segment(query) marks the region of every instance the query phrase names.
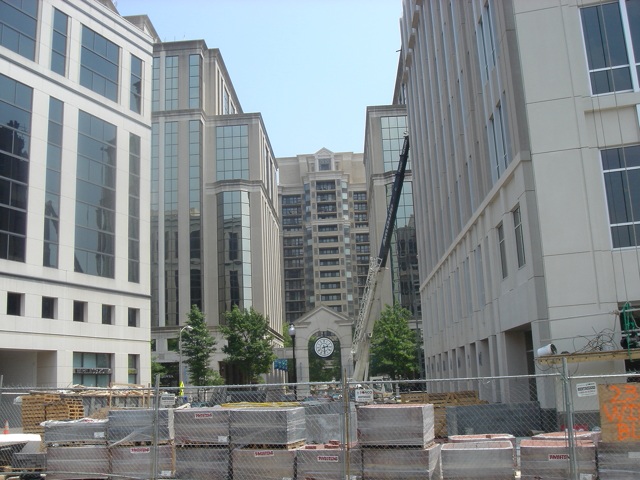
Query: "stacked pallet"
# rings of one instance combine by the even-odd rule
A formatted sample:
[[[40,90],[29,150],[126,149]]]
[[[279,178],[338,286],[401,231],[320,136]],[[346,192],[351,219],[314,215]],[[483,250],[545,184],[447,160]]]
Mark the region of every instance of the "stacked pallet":
[[[534,480],[542,478],[570,478],[570,450],[567,442],[563,440],[541,440],[523,439],[520,443],[521,480]],[[575,462],[580,478],[597,478],[597,474],[595,444],[589,440],[578,440],[574,442],[576,457]]]
[[[460,391],[458,392],[443,392],[439,393],[417,392],[408,392],[400,394],[401,403],[408,403],[431,404],[434,406],[434,430],[436,438],[447,438],[446,406],[462,406],[483,404],[488,403],[479,399],[479,395],[477,391]]]
[[[441,445],[434,443],[434,407],[430,404],[389,404],[387,405],[366,405],[357,409],[358,438],[362,454],[363,478],[370,480],[388,480],[400,478],[411,480],[424,479],[441,479],[440,453]]]
[[[599,442],[597,450],[599,480],[640,480],[640,469],[638,466],[640,463],[640,442],[637,441],[633,442]]]
[[[303,445],[306,437],[305,411],[303,407],[254,407],[230,409],[230,439],[233,477],[245,480],[262,480],[266,478],[294,478],[296,449]]]
[[[108,478],[110,469],[106,438],[107,420],[82,419],[73,421],[48,421],[44,423],[44,441],[47,448],[47,478],[58,479],[83,479],[89,476],[96,479]]]
[[[188,408],[174,410],[174,421],[176,456],[176,477],[181,478],[188,478],[194,480],[228,480],[230,465],[229,434],[229,422],[230,410],[222,408]]]
[[[511,480],[515,478],[514,445],[510,440],[488,440],[486,441],[467,441],[443,444],[441,452],[443,480],[474,479],[501,480]]]
[[[136,478],[141,477],[146,478],[152,470],[154,458],[158,461],[156,473],[159,478],[169,478],[175,476],[174,417],[174,409],[161,408],[157,412],[157,425],[156,421],[156,411],[152,409],[140,409],[110,410],[108,417],[107,440],[112,475]],[[157,449],[153,447],[157,443]]]
[[[74,397],[65,397],[57,393],[39,393],[35,392],[22,396],[22,405],[21,410],[23,433],[31,433],[44,434],[44,428],[40,425],[47,420],[74,420],[84,417],[84,410],[82,400]]]
[[[297,475],[299,479],[346,478],[353,480],[361,480],[363,471],[361,450],[356,444],[344,445],[337,441],[332,441],[322,445],[309,444],[297,450],[296,455]]]

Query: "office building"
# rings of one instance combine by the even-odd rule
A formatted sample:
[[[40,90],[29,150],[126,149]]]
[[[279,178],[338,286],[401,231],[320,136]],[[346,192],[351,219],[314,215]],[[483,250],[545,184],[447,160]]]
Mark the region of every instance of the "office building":
[[[72,385],[107,386],[115,383],[145,384],[149,383],[150,341],[149,228],[149,164],[151,141],[151,86],[152,36],[120,17],[111,1],[81,0],[77,1],[49,0],[16,2],[0,0],[0,220],[0,372],[4,385],[67,387]]]
[[[541,373],[544,369],[535,360],[539,348],[553,344],[558,352],[581,352],[599,346],[618,349],[621,333],[618,312],[628,303],[632,310],[640,305],[639,219],[640,203],[633,188],[639,184],[640,147],[639,104],[640,1],[592,1],[541,2],[525,0],[455,2],[403,0],[401,69],[395,101],[407,104],[410,135],[426,368],[429,379]],[[540,384],[524,379],[510,382],[509,388],[480,391],[487,399],[497,401],[540,399],[544,406],[546,395]],[[622,373],[635,366],[618,360],[582,363],[580,373]]]
[[[283,315],[280,234],[276,172],[278,168],[261,115],[243,112],[219,50],[208,48],[203,40],[155,43],[153,56],[152,93],[153,119],[151,149],[151,284],[152,303],[151,318],[154,359],[164,365],[169,373],[162,384],[177,385],[180,376],[188,382],[188,371],[178,374],[180,355],[179,340],[192,305],[196,305],[205,315],[211,333],[217,341],[217,350],[210,365],[231,383],[238,383],[240,376],[225,365],[222,350],[224,340],[219,330],[224,314],[236,305],[241,309],[253,308],[267,318],[273,334],[281,340]]]

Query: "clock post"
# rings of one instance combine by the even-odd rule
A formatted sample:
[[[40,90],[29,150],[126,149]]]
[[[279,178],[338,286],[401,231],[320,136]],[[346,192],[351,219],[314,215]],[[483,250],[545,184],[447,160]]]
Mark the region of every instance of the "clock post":
[[[292,322],[288,329],[288,333],[292,340],[292,347],[293,357],[292,355],[293,365],[292,378],[289,380],[294,384],[293,389],[294,393],[294,397],[297,401],[297,370],[296,357],[295,340],[296,332],[295,327]]]

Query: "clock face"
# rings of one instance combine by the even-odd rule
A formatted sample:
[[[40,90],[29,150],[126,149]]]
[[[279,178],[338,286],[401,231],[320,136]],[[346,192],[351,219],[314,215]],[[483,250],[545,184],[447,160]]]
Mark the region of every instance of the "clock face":
[[[314,348],[316,353],[321,357],[329,357],[333,353],[334,349],[334,345],[330,338],[322,337],[316,340]]]

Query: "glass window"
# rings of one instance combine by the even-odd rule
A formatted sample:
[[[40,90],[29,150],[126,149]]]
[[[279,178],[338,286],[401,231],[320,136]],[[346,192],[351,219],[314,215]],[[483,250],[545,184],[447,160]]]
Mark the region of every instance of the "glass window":
[[[39,2],[32,0],[0,0],[0,45],[1,45],[31,60],[35,60],[35,45],[37,29],[38,7]]]
[[[73,321],[78,322],[86,322],[86,316],[87,302],[75,301],[73,303]]]
[[[173,110],[178,108],[178,77],[179,73],[178,68],[178,56],[170,56],[165,58],[165,110]]]
[[[7,292],[7,315],[20,316],[22,315],[22,311],[23,295],[19,293]]]
[[[140,183],[140,137],[130,133],[129,150],[129,205],[128,212],[129,216],[128,227],[128,279],[130,282],[139,283],[140,279]]]
[[[0,258],[8,260],[24,262],[25,260],[29,169],[32,97],[32,89],[1,74],[0,75]]]
[[[201,56],[196,54],[189,56],[189,108],[195,109],[200,108],[200,100],[201,70]]]
[[[116,126],[80,110],[79,115],[78,154],[76,187],[75,271],[108,278],[115,278],[115,188],[117,133]]]
[[[142,60],[131,54],[131,62],[130,69],[131,67],[130,88],[130,109],[137,113],[141,113],[142,95],[142,76],[143,64]]]
[[[159,100],[160,86],[159,88],[160,80],[160,57],[154,57],[152,63],[152,111],[155,112],[160,110],[160,104]]]
[[[407,125],[406,116],[397,116],[392,117],[381,117],[382,151],[385,171],[395,171],[398,165],[400,153],[404,142],[404,135],[407,130]],[[362,199],[362,195],[354,196],[354,200],[366,200],[366,191]],[[407,170],[411,169],[410,154],[406,166]]]
[[[50,97],[49,106],[48,137],[46,168],[46,190],[44,212],[43,265],[47,267],[58,268],[59,231],[59,224],[61,181],[62,149],[63,113],[64,105],[60,100]]]
[[[113,324],[113,315],[114,307],[111,305],[102,305],[102,324],[109,325]]]
[[[97,353],[73,352],[73,380],[74,384],[92,387],[109,387],[111,382],[111,355],[106,353]]]
[[[134,385],[138,384],[139,355],[129,354],[128,357],[128,383]]]
[[[118,88],[120,48],[114,43],[83,25],[82,34],[82,42],[80,76],[80,84],[105,97],[114,101],[118,101]]]
[[[68,16],[57,9],[54,8],[52,38],[51,61],[51,70],[54,72],[64,76],[66,71],[67,43],[68,21]]]
[[[640,145],[610,149],[601,151],[602,165],[606,191],[611,236],[613,248],[635,247],[640,245],[640,220],[638,212],[640,212],[640,189],[634,187],[640,185]]]
[[[628,25],[623,24],[620,7],[625,8],[629,4],[630,22],[638,13],[638,1],[628,1],[619,3],[608,3],[582,8],[581,13],[584,39],[587,56],[592,93],[595,95],[609,92],[630,90],[633,88],[630,68],[630,64],[635,63],[631,57],[631,50],[627,48],[625,40],[625,30],[632,24],[637,39],[639,27],[637,21]]]
[[[505,241],[503,224],[501,222],[497,228],[498,241],[499,251],[501,266],[502,278],[506,278],[508,274],[507,266],[506,249]]]
[[[42,318],[51,319],[55,318],[56,299],[52,297],[42,297],[42,305],[41,314]]]
[[[225,126],[217,127],[216,132],[216,180],[237,179],[249,180],[248,125],[236,125],[234,126]]]
[[[139,327],[139,309],[129,307],[128,310],[128,326],[131,327]]]
[[[520,268],[525,265],[526,262],[524,246],[524,239],[523,230],[520,207],[518,206],[513,212],[513,216],[515,235],[517,255],[518,267]]]

